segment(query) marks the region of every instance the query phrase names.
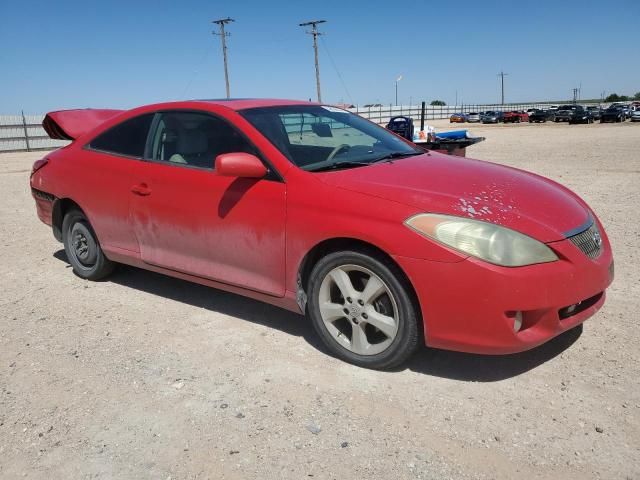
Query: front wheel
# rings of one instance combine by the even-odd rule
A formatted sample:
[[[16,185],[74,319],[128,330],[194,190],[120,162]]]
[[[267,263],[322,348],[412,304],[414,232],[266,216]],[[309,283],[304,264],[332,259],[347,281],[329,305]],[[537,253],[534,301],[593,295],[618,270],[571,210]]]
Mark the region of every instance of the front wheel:
[[[103,278],[110,274],[113,270],[115,265],[104,255],[94,231],[84,213],[78,210],[71,210],[64,217],[62,228],[63,241],[65,252],[74,272],[81,278],[89,280],[98,280]]]
[[[315,329],[327,347],[338,357],[348,362],[365,368],[386,369],[395,367],[406,361],[417,349],[420,329],[418,315],[406,280],[397,266],[388,260],[356,251],[344,251],[330,254],[321,259],[311,271],[308,292],[308,311]]]

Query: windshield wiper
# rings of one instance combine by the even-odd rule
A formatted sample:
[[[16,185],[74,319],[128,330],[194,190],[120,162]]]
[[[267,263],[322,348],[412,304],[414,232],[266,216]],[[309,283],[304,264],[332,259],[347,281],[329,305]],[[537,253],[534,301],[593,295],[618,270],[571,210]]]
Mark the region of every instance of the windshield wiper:
[[[365,166],[370,164],[370,162],[354,161],[350,161],[346,160],[344,161],[340,161],[313,169],[307,171],[317,172],[336,169],[348,167],[354,167]]]
[[[376,163],[380,162],[393,160],[393,159],[406,157],[420,155],[425,152],[391,152],[375,159],[369,163]]]
[[[357,167],[369,165],[384,161],[389,161],[394,159],[418,155],[422,155],[422,152],[391,152],[369,161],[352,161],[348,160],[340,161],[331,164],[318,167],[309,171],[315,172],[331,170],[349,167]]]

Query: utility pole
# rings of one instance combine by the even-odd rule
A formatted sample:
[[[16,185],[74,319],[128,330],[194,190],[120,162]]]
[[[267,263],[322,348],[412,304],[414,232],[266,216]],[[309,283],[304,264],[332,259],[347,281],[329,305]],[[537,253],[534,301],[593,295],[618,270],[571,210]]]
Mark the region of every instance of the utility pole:
[[[573,103],[576,104],[578,96],[579,88],[573,88]]]
[[[501,104],[504,105],[504,77],[508,75],[508,73],[504,73],[502,70],[501,72],[497,74],[497,75],[501,77]]]
[[[582,97],[581,95],[581,91],[582,83],[581,80],[579,85],[578,92],[578,99],[580,102]]]
[[[230,88],[228,72],[227,60],[227,56],[226,37],[231,35],[229,33],[225,33],[225,24],[230,23],[236,21],[228,17],[226,18],[212,21],[212,23],[219,25],[220,30],[219,33],[215,32],[211,32],[215,35],[219,35],[221,38],[222,47],[224,63],[224,69],[226,89],[226,98],[230,98]]]
[[[320,77],[318,55],[317,37],[323,34],[317,31],[317,25],[321,23],[326,23],[326,20],[314,20],[299,24],[299,26],[303,27],[311,25],[311,31],[305,32],[313,36],[313,43],[315,59],[316,86],[317,88],[317,102],[322,103],[321,96]]]
[[[398,76],[395,82],[395,105],[398,106],[398,82],[402,80],[403,76],[401,75],[399,76]]]

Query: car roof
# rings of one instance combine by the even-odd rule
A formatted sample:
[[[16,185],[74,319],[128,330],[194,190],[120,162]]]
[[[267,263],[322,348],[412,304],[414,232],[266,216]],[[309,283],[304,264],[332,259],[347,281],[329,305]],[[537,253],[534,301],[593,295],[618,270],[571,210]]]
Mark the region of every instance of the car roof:
[[[313,106],[324,105],[320,103],[298,100],[275,99],[257,98],[231,98],[229,99],[200,99],[164,102],[142,106],[129,110],[132,112],[151,111],[155,109],[170,109],[193,108],[198,106],[213,105],[219,105],[237,111],[253,108],[280,106],[304,105]]]
[[[320,105],[319,103],[299,100],[276,99],[258,98],[230,98],[228,99],[211,99],[193,100],[196,102],[200,102],[210,104],[217,104],[236,110],[240,110],[253,108],[279,106],[302,105]]]

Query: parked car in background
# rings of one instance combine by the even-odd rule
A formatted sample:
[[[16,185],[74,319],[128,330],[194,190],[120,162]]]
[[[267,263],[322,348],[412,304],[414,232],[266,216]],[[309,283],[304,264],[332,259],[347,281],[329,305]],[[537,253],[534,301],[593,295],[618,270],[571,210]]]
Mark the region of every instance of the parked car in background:
[[[630,120],[632,121],[630,122],[635,122],[640,121],[640,108],[638,108],[632,112]]]
[[[555,113],[554,120],[556,123],[561,122],[565,122],[563,121],[569,122],[572,117],[574,110],[579,106],[575,105],[563,105],[559,107]]]
[[[529,122],[532,123],[538,123],[542,122],[543,123],[549,120],[550,120],[550,115],[548,111],[538,109],[529,113]]]
[[[583,323],[603,306],[613,275],[613,254],[606,232],[592,209],[577,194],[544,177],[498,164],[424,151],[368,120],[339,108],[301,101],[244,99],[237,100],[172,102],[141,107],[128,111],[83,109],[48,113],[42,124],[51,138],[71,140],[69,146],[47,153],[32,166],[30,185],[38,216],[62,244],[74,273],[85,280],[102,280],[120,262],[257,299],[307,316],[322,342],[334,356],[362,367],[388,369],[403,364],[420,345],[475,353],[506,354],[532,349]],[[200,334],[206,336],[220,333],[212,329]],[[69,295],[84,295],[77,288]]]
[[[509,111],[504,113],[503,120],[504,123],[513,123],[528,122],[529,118],[528,114],[523,111]]]
[[[618,105],[613,105],[604,110],[601,114],[600,123],[615,122],[625,122],[626,118],[624,110]]]
[[[611,107],[615,107],[620,108],[624,111],[625,119],[630,118],[631,112],[631,105],[618,102],[611,104]]]
[[[472,123],[477,123],[481,121],[480,114],[476,112],[471,112],[467,114],[466,117],[467,122]]]
[[[503,112],[497,111],[487,111],[480,115],[481,121],[483,124],[494,123],[498,123],[502,121],[503,121]]]
[[[586,109],[582,106],[578,105],[572,112],[571,116],[568,121],[569,124],[573,124],[584,123],[588,124],[593,123],[593,117],[590,111]]]
[[[600,120],[602,112],[602,110],[600,106],[588,106],[587,109],[591,114],[594,120]]]
[[[450,116],[450,123],[464,123],[466,120],[466,115],[463,113],[455,113]]]

